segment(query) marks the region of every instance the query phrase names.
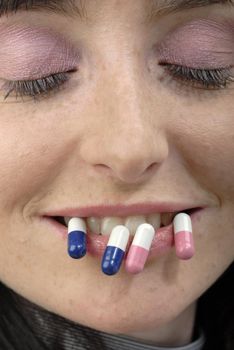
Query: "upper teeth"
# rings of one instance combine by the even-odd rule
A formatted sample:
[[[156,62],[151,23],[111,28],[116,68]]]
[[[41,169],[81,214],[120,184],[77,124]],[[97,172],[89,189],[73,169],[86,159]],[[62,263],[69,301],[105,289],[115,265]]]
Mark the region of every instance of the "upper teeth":
[[[85,218],[88,230],[92,233],[100,234],[105,235],[110,235],[114,227],[118,225],[125,225],[129,230],[131,235],[134,235],[138,226],[143,223],[148,223],[152,225],[156,230],[162,225],[166,226],[171,223],[173,218],[177,213],[155,213],[157,214],[143,215],[124,217],[106,217],[102,218],[98,217],[93,217]],[[65,221],[67,225],[70,218],[65,216]]]

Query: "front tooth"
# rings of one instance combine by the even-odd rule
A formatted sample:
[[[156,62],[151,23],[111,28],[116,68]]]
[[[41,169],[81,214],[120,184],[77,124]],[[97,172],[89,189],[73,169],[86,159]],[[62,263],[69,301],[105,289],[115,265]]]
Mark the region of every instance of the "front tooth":
[[[124,219],[119,217],[105,217],[107,218],[103,218],[101,224],[101,234],[104,235],[110,235],[114,227],[118,225],[123,225],[124,223]]]
[[[172,221],[173,217],[175,213],[162,213],[161,216],[161,222],[163,226],[165,226],[169,225]]]
[[[161,222],[161,216],[158,212],[157,214],[152,214],[147,216],[146,221],[147,223],[151,224],[154,228],[156,230],[160,228]]]
[[[93,233],[99,234],[101,231],[101,219],[97,217],[90,217],[88,218],[87,219],[87,223],[89,228],[92,234]]]
[[[136,230],[139,225],[143,223],[146,223],[146,217],[144,216],[129,216],[131,217],[127,217],[124,224],[129,230],[131,235],[135,235]]]

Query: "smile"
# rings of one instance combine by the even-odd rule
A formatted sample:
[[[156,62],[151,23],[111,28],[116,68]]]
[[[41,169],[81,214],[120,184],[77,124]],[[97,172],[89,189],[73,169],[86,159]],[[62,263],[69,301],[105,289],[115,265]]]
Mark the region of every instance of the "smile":
[[[129,229],[131,237],[132,235],[133,237],[137,228],[141,223],[150,223],[156,231],[160,228],[165,227],[171,224],[176,214],[180,212],[184,212],[190,215],[204,207],[199,204],[195,206],[190,203],[185,204],[177,203],[176,204],[170,203],[144,203],[140,204],[124,205],[106,206],[108,205],[93,206],[85,208],[67,208],[48,213],[46,213],[46,216],[51,217],[60,224],[66,227],[70,217],[79,217],[86,221],[85,222],[87,227],[87,233],[91,235],[98,235],[109,236],[113,228],[117,225],[124,225]]]
[[[173,218],[180,212],[187,213],[190,217],[193,225],[205,210],[205,206],[200,204],[193,206],[187,203],[187,208],[184,204],[176,205],[147,205],[143,206],[137,205],[128,206],[98,207],[92,207],[75,209],[73,208],[53,211],[55,212],[45,213],[42,217],[44,222],[50,225],[50,230],[60,235],[67,245],[68,229],[68,223],[70,218],[77,217],[81,218],[85,223],[87,231],[87,254],[96,257],[102,257],[107,246],[113,226],[122,225],[128,228],[130,235],[128,245],[126,249],[127,252],[134,238],[136,232],[136,228],[143,223],[148,223],[154,227],[155,233],[150,249],[148,259],[166,254],[174,245]],[[115,217],[114,213],[118,214]],[[123,215],[125,212],[127,215]]]
[[[104,217],[102,218],[98,217],[94,217],[83,218],[85,222],[87,227],[87,231],[89,234],[110,235],[114,227],[118,225],[122,225],[126,226],[129,230],[131,236],[134,236],[137,228],[141,224],[146,223],[151,224],[156,231],[161,227],[167,226],[171,224],[174,218],[179,211],[175,212],[167,213],[158,213],[147,215],[136,215],[125,217]],[[54,220],[67,227],[69,221],[71,217],[63,217],[57,216],[59,217],[54,217]],[[182,211],[190,215],[195,209]]]

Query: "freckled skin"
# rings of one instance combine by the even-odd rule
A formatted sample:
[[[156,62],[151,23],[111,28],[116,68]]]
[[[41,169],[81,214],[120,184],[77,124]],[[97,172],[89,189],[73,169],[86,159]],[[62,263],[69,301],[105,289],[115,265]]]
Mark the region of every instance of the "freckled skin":
[[[37,20],[60,28],[76,41],[82,41],[83,59],[77,72],[73,74],[67,88],[53,97],[36,104],[32,102],[14,103],[13,97],[0,104],[0,151],[0,204],[0,280],[28,299],[52,311],[76,322],[108,332],[120,333],[163,344],[169,341],[176,346],[191,341],[196,302],[199,296],[213,284],[234,260],[233,212],[234,208],[234,139],[233,90],[194,93],[184,94],[189,88],[181,87],[181,93],[175,91],[173,82],[164,85],[158,78],[159,68],[152,49],[155,43],[155,29],[141,25],[141,21],[147,8],[145,0],[114,1],[104,0],[94,8],[91,3],[87,3],[93,25],[83,24],[43,14],[32,14]],[[163,201],[186,202],[203,204],[209,207],[194,225],[195,256],[186,262],[178,259],[174,250],[149,262],[142,273],[132,276],[122,271],[110,278],[102,273],[98,259],[88,256],[79,261],[70,259],[66,252],[66,242],[51,232],[50,227],[38,220],[39,213],[74,206],[87,206],[97,204],[135,203]],[[20,13],[17,18],[25,23],[29,20],[29,15]]]

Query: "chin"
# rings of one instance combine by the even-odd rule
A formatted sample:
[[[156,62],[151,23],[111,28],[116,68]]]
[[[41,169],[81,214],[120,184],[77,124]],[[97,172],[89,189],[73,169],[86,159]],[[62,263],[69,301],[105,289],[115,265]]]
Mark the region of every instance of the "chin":
[[[165,308],[161,307],[158,312],[154,311],[152,307],[148,305],[149,313],[145,307],[140,307],[134,302],[132,303],[128,301],[126,305],[120,304],[106,305],[105,308],[96,306],[95,303],[91,304],[81,311],[80,310],[80,305],[73,305],[72,310],[65,312],[62,309],[53,311],[59,314],[69,320],[87,327],[100,331],[113,334],[128,334],[138,332],[146,331],[150,329],[156,329],[173,320],[176,315],[175,310],[169,309],[165,313]]]

